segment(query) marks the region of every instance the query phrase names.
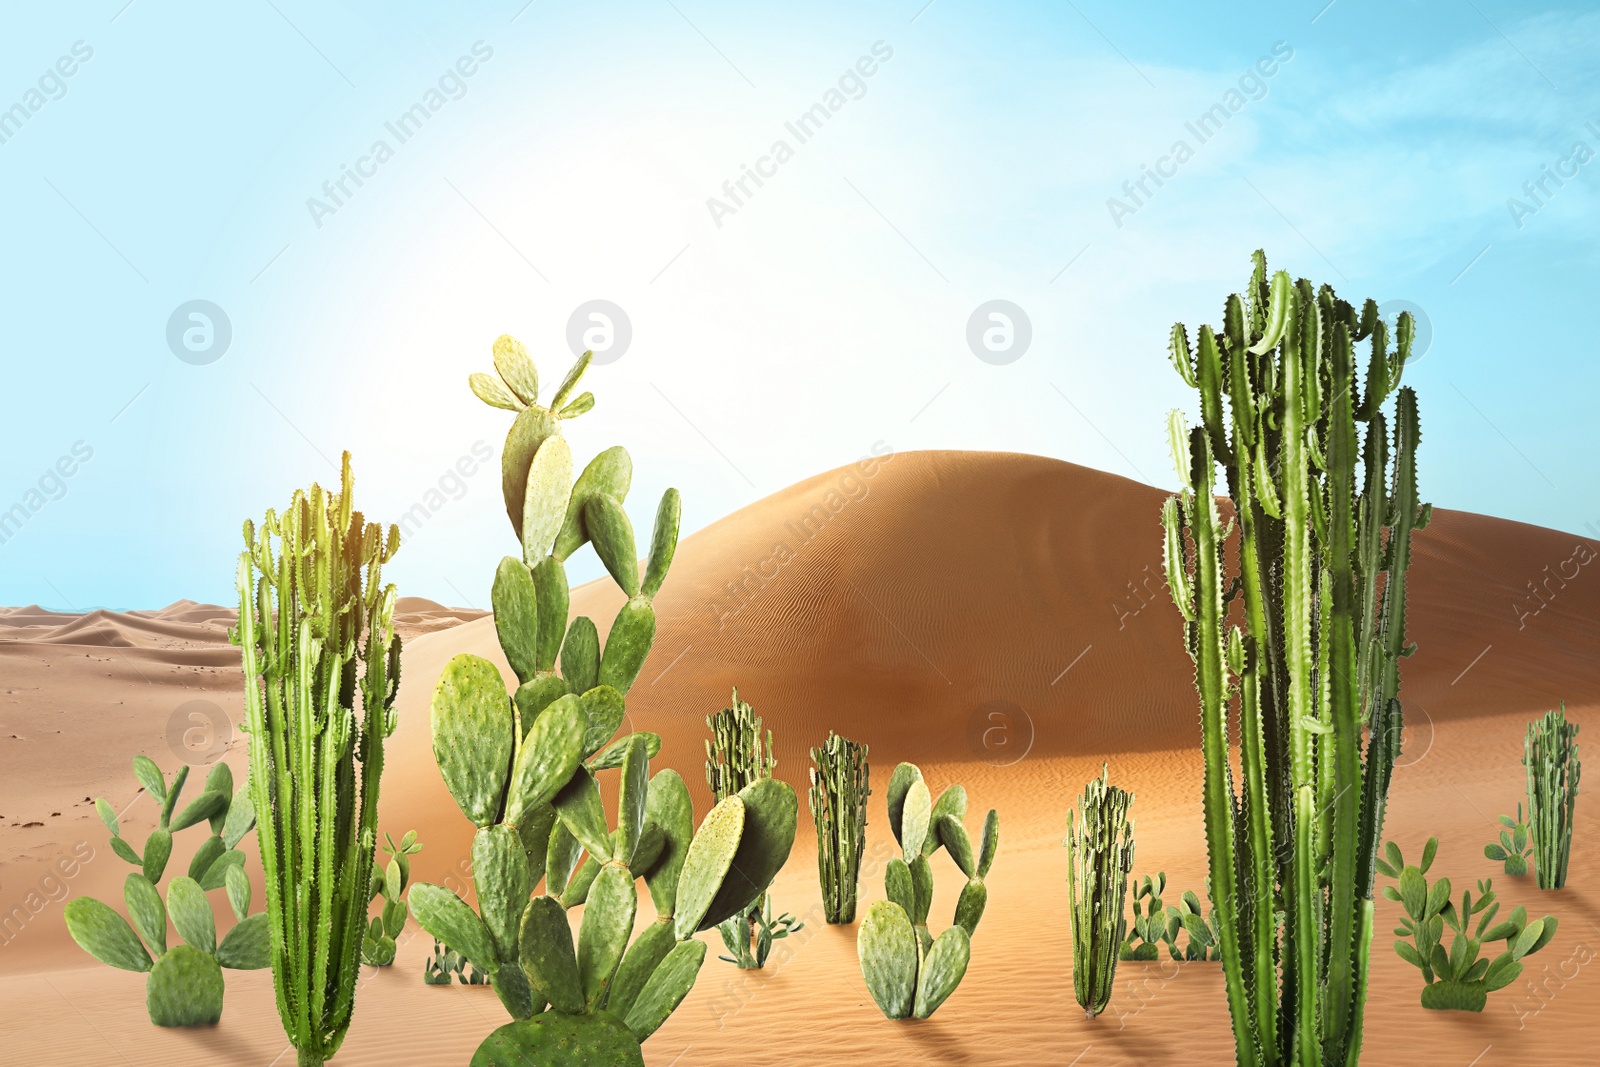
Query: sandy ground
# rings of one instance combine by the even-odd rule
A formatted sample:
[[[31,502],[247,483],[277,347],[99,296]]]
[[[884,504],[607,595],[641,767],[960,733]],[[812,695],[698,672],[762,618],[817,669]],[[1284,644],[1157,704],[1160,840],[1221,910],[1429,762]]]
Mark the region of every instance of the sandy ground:
[[[895,761],[919,761],[935,790],[959,780],[972,795],[971,829],[989,806],[1001,811],[1002,844],[967,980],[932,1021],[890,1024],[875,1011],[855,964],[854,929],[823,925],[808,819],[773,896],[808,922],[757,974],[709,958],[691,997],[645,1048],[651,1064],[901,1063],[1063,1065],[1230,1062],[1233,1043],[1217,964],[1123,964],[1108,1014],[1087,1023],[1073,1000],[1061,843],[1066,809],[1103,759],[1135,795],[1139,873],[1165,869],[1174,892],[1204,886],[1198,735],[1190,671],[1159,569],[1159,490],[1050,459],[979,453],[915,453],[822,475],[751,506],[685,540],[661,599],[657,644],[629,700],[633,726],[663,734],[662,762],[680,769],[704,813],[703,722],[736,683],[776,734],[780,776],[803,785],[809,749],[834,728],[871,744],[875,785],[861,906],[882,896],[882,863],[891,853],[881,793]],[[1589,573],[1594,547],[1569,534],[1444,510],[1419,540],[1410,613],[1418,654],[1405,664],[1406,740],[1390,801],[1389,835],[1413,855],[1430,833],[1442,838],[1436,868],[1461,888],[1493,875],[1502,900],[1561,918],[1560,934],[1480,1016],[1426,1012],[1417,1003],[1421,977],[1388,949],[1398,905],[1381,901],[1364,1063],[1478,1065],[1586,1063],[1600,1038],[1600,894],[1588,799],[1580,802],[1569,886],[1557,894],[1505,876],[1480,851],[1522,796],[1521,740],[1526,721],[1562,699],[1588,732],[1600,702],[1600,579]],[[61,903],[83,893],[118,902],[125,871],[85,798],[108,796],[137,842],[156,814],[127,771],[131,753],[144,750],[170,773],[183,758],[242,766],[237,658],[224,639],[231,612],[182,602],[160,612],[59,617],[28,608],[0,611],[0,1045],[16,1063],[270,1064],[285,1051],[267,972],[230,972],[223,1023],[205,1031],[163,1031],[147,1023],[142,977],[96,965],[65,936]],[[500,660],[490,619],[409,601],[404,688],[381,808],[384,828],[421,832],[416,877],[451,884],[465,873],[471,830],[444,789],[431,757],[426,711],[432,681],[449,657],[466,650]],[[505,1015],[490,990],[424,987],[419,972],[432,940],[416,933],[394,967],[366,976],[340,1064],[461,1063]],[[622,599],[608,581],[574,591],[574,608],[605,627]],[[934,931],[949,921],[960,876],[939,857]],[[198,700],[225,710],[217,727]],[[197,833],[172,859],[186,863]]]

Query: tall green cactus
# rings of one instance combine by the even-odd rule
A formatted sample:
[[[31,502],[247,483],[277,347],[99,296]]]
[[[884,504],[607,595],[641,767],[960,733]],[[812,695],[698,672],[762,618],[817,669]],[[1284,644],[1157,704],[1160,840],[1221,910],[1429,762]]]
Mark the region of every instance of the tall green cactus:
[[[472,375],[473,392],[491,405],[518,412],[502,456],[505,501],[523,556],[502,559],[491,591],[497,635],[518,682],[512,695],[496,666],[478,656],[458,655],[440,677],[432,703],[433,750],[443,778],[462,812],[477,826],[472,861],[477,910],[443,887],[417,883],[409,893],[411,912],[423,928],[485,974],[513,1019],[482,1042],[472,1064],[642,1064],[641,1045],[675,1010],[695,981],[707,947],[693,936],[749,909],[788,858],[799,807],[792,787],[766,777],[719,801],[695,831],[688,788],[674,770],[648,771],[661,739],[647,732],[616,736],[626,718],[625,695],[641,670],[655,634],[654,598],[662,586],[677,545],[680,505],[676,489],[661,500],[644,577],[639,576],[633,529],[621,505],[631,483],[632,461],[620,446],[603,452],[573,481],[571,455],[558,424],[593,407],[591,393],[568,400],[592,357],[584,353],[546,407],[538,404],[538,376],[521,343],[504,335],[493,345],[497,376]],[[589,540],[627,598],[602,649],[596,626],[585,616],[569,621],[565,560]],[[620,771],[616,826],[608,824],[596,775]],[[658,918],[634,939],[638,878],[644,878]],[[585,904],[576,942],[566,911]]]
[[[946,1001],[963,979],[970,961],[970,943],[987,904],[986,878],[997,854],[999,831],[998,812],[989,810],[977,852],[963,823],[969,801],[964,786],[949,786],[935,802],[918,766],[906,762],[897,766],[888,785],[887,803],[890,826],[903,852],[889,862],[885,875],[886,899],[872,904],[858,931],[858,956],[866,986],[880,1010],[889,1019],[927,1019]],[[929,858],[942,846],[968,880],[957,900],[954,924],[934,939],[927,926],[934,886]]]
[[[396,589],[382,582],[382,568],[399,550],[399,528],[367,523],[353,507],[349,453],[344,453],[338,495],[315,486],[295,493],[283,514],[269,510],[259,531],[247,520],[238,570],[239,616],[230,638],[242,650],[251,783],[264,871],[277,1007],[301,1067],[316,1067],[337,1053],[352,1018],[374,863],[379,788],[386,739],[394,730],[401,644],[392,626]]]
[[[1524,758],[1528,789],[1531,835],[1534,851],[1538,886],[1542,889],[1562,889],[1566,884],[1572,840],[1574,808],[1579,789],[1581,769],[1576,738],[1580,726],[1565,719],[1564,704],[1528,725]]]
[[[248,784],[234,794],[231,768],[219,762],[210,769],[202,793],[178,812],[176,806],[190,767],[181,766],[169,785],[153,760],[141,754],[133,759],[136,778],[160,807],[159,821],[139,855],[124,840],[114,808],[102,797],[94,805],[112,836],[112,851],[137,868],[125,880],[124,899],[131,924],[102,902],[85,896],[69,902],[63,912],[68,931],[81,947],[105,964],[147,974],[147,1008],[153,1023],[162,1026],[209,1025],[219,1021],[223,1008],[224,983],[220,968],[259,969],[269,966],[267,914],[248,914],[251,892],[239,843],[255,824]],[[209,819],[212,834],[197,850],[184,877],[173,880],[164,904],[157,888],[171,854],[172,834]],[[204,893],[225,887],[236,922],[219,943],[213,913]],[[167,944],[168,917],[185,943]]]
[[[818,866],[826,923],[847,924],[855,921],[861,858],[864,853],[870,776],[867,746],[830,733],[823,746],[812,748],[809,801],[817,838]]]
[[[1103,1012],[1109,1002],[1126,926],[1124,910],[1135,850],[1133,821],[1127,817],[1134,795],[1109,782],[1108,767],[1103,764],[1102,776],[1086,784],[1075,809],[1069,809],[1067,834],[1064,843],[1068,851],[1067,885],[1072,929],[1074,993],[1089,1020]]]
[[[747,702],[741,701],[735,686],[732,691],[731,706],[705,719],[713,737],[706,742],[706,776],[714,801],[721,801],[759,780],[770,777],[776,761],[772,751],[772,731],[762,732],[762,720]],[[774,917],[769,894],[763,892],[746,914],[731,917],[717,928],[731,955],[718,957],[743,969],[761,969],[773,943],[804,927],[788,914]]]
[[[1171,330],[1171,358],[1183,381],[1198,392],[1202,424],[1186,434],[1177,412],[1169,424],[1183,489],[1164,504],[1166,573],[1196,669],[1205,767],[1204,819],[1219,940],[1239,1063],[1244,1066],[1355,1064],[1359,1058],[1372,933],[1373,877],[1389,782],[1400,741],[1399,662],[1412,651],[1405,638],[1405,590],[1412,532],[1425,526],[1430,509],[1418,503],[1415,454],[1420,434],[1415,393],[1398,388],[1391,433],[1384,405],[1398,386],[1416,328],[1409,313],[1400,316],[1393,347],[1374,300],[1357,310],[1332,292],[1279,272],[1269,280],[1264,255],[1257,251],[1247,294],[1228,297],[1221,332],[1204,325],[1194,347],[1181,323]],[[1241,783],[1236,792],[1229,761],[1229,728],[1237,721]],[[1233,512],[1224,526],[1214,496],[1219,462]],[[1371,341],[1365,382],[1357,374],[1355,344]]]

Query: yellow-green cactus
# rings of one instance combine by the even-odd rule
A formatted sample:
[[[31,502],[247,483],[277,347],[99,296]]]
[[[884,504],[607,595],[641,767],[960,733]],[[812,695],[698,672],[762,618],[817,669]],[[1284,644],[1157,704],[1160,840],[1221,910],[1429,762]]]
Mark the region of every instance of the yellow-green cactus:
[[[886,1017],[926,1019],[956,990],[969,965],[971,940],[985,908],[988,893],[985,882],[998,850],[998,814],[992,809],[987,815],[980,846],[975,852],[963,821],[967,807],[967,792],[960,785],[949,787],[935,803],[918,767],[903,762],[893,771],[888,788],[889,823],[903,852],[888,863],[885,876],[886,900],[873,903],[858,932],[858,956],[864,979],[876,1004]],[[933,894],[933,879],[929,858],[942,846],[968,880],[958,899],[954,924],[934,939],[927,925]]]
[[[464,654],[449,662],[435,689],[432,710],[433,750],[443,779],[464,814],[477,826],[472,855],[478,910],[442,887],[419,883],[409,891],[410,912],[426,931],[485,974],[513,1019],[483,1041],[472,1064],[642,1064],[641,1043],[661,1025],[692,988],[707,948],[693,936],[751,908],[787,858],[795,835],[798,803],[790,785],[765,777],[721,798],[696,830],[688,789],[674,770],[649,771],[662,742],[655,733],[618,733],[627,719],[625,697],[649,654],[655,630],[654,598],[662,588],[678,539],[681,507],[676,490],[668,490],[658,508],[645,575],[640,580],[634,533],[623,506],[632,478],[632,461],[621,447],[604,451],[576,476],[560,423],[593,407],[591,393],[568,399],[591,361],[586,352],[545,407],[538,403],[538,376],[521,343],[503,336],[493,346],[497,376],[475,374],[470,383],[480,399],[517,413],[501,458],[506,507],[522,553],[500,561],[492,592],[497,637],[516,677],[511,687],[487,660]],[[565,560],[589,542],[627,598],[602,645],[592,620],[570,619]],[[619,772],[616,823],[608,822],[596,775]],[[635,938],[639,878],[644,879],[658,917]],[[585,904],[576,939],[567,912]]]

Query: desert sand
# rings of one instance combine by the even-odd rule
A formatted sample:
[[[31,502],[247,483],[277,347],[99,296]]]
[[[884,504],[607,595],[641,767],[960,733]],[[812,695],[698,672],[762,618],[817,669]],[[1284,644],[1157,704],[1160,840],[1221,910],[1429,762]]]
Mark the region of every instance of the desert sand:
[[[774,732],[781,775],[804,792],[809,749],[833,729],[870,744],[874,783],[861,907],[882,896],[882,862],[892,853],[881,794],[896,761],[920,762],[934,790],[961,781],[972,796],[971,830],[990,806],[1001,811],[1001,845],[966,981],[932,1021],[894,1024],[879,1016],[856,969],[854,928],[823,925],[809,818],[772,896],[808,923],[757,973],[709,958],[694,991],[645,1052],[660,1067],[811,1062],[1069,1065],[1232,1062],[1232,1039],[1218,964],[1123,963],[1109,1012],[1088,1022],[1073,1000],[1061,840],[1067,808],[1103,761],[1136,798],[1137,873],[1167,871],[1169,894],[1205,888],[1198,731],[1190,668],[1160,569],[1159,490],[1061,461],[1011,454],[929,452],[828,472],[754,504],[685,539],[659,601],[658,639],[629,700],[632,727],[662,734],[661,764],[680,769],[704,814],[703,723],[736,685]],[[1388,948],[1398,906],[1381,900],[1364,1063],[1481,1067],[1589,1062],[1600,1039],[1600,867],[1589,798],[1580,799],[1569,887],[1554,893],[1503,875],[1481,850],[1525,793],[1520,759],[1525,722],[1563,700],[1588,737],[1600,699],[1600,585],[1591,541],[1513,522],[1440,509],[1417,541],[1409,616],[1418,651],[1403,667],[1407,730],[1390,800],[1387,834],[1413,855],[1430,834],[1442,838],[1434,869],[1462,888],[1491,875],[1503,901],[1560,917],[1560,934],[1481,1015],[1427,1012],[1416,1002],[1422,979]],[[222,1024],[199,1032],[155,1029],[144,1014],[144,977],[100,966],[70,942],[60,918],[64,900],[88,893],[119,905],[126,865],[112,854],[88,798],[107,796],[136,844],[156,818],[128,770],[133,752],[147,752],[170,774],[182,758],[221,758],[242,771],[237,654],[225,643],[231,610],[181,602],[159,612],[65,616],[30,608],[0,610],[0,1037],[7,1062],[180,1065],[289,1063],[266,972],[229,972]],[[440,667],[464,650],[502,663],[490,618],[407,601],[403,688],[382,801],[382,826],[421,833],[416,879],[463,885],[471,831],[432,763],[427,704]],[[490,989],[424,987],[419,972],[433,942],[411,925],[395,966],[367,974],[339,1065],[460,1064],[505,1015]],[[622,598],[608,580],[574,590],[573,608],[606,628]],[[948,923],[960,877],[944,855],[936,859],[935,933]],[[180,834],[175,867],[200,841]],[[226,711],[212,730],[206,704]]]

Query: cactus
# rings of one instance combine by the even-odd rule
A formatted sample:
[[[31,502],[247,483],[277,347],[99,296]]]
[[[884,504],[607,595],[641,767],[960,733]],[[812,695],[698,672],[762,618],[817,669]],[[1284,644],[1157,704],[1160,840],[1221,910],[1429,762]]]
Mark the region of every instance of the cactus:
[[[401,644],[392,627],[396,588],[382,583],[382,568],[399,550],[399,528],[367,523],[353,507],[350,456],[344,453],[337,495],[318,487],[295,492],[285,512],[268,511],[259,530],[247,520],[238,568],[239,616],[229,638],[242,649],[251,784],[264,872],[275,992],[281,1021],[301,1067],[320,1065],[337,1051],[350,1025],[367,921],[385,740],[394,731]]]
[[[383,902],[379,915],[371,917],[362,945],[362,963],[380,967],[393,964],[397,951],[397,940],[404,928],[409,913],[403,895],[409,880],[409,857],[420,852],[423,846],[417,840],[417,832],[413,830],[406,833],[399,845],[386,832],[384,850],[391,858],[386,868],[373,867],[369,902],[382,896]]]
[[[135,776],[161,807],[158,826],[147,839],[141,855],[122,837],[116,812],[103,797],[94,803],[111,836],[113,852],[140,870],[127,874],[123,897],[131,924],[103,902],[85,897],[72,900],[63,911],[69,933],[83,949],[107,965],[147,974],[147,1007],[152,1023],[161,1026],[208,1025],[219,1021],[223,1008],[224,984],[221,969],[261,969],[270,964],[265,913],[248,914],[251,892],[238,845],[255,823],[247,785],[234,794],[231,769],[221,762],[212,766],[200,795],[174,815],[189,769],[181,766],[169,785],[153,760],[143,755],[134,758]],[[164,903],[157,888],[172,850],[172,834],[209,819],[212,833],[196,852],[187,875],[173,880]],[[230,932],[218,943],[213,913],[204,893],[224,888],[236,920]],[[168,945],[168,917],[184,942]]]
[[[1131,899],[1132,923],[1125,925],[1124,936],[1118,954],[1119,961],[1151,961],[1159,959],[1159,946],[1165,946],[1172,961],[1219,961],[1214,905],[1208,918],[1202,911],[1200,900],[1193,891],[1184,891],[1176,905],[1163,905],[1162,895],[1166,884],[1165,872],[1159,872],[1153,879],[1147,875],[1134,886]],[[1186,943],[1180,949],[1178,936],[1182,932]]]
[[[1125,934],[1124,904],[1135,851],[1133,822],[1126,816],[1134,795],[1110,783],[1108,769],[1103,763],[1102,776],[1086,784],[1076,809],[1069,809],[1067,834],[1064,843],[1069,855],[1067,880],[1073,944],[1073,975],[1075,996],[1090,1020],[1102,1012],[1110,1001],[1119,953]]]
[[[1505,815],[1499,816],[1499,821],[1506,828],[1501,831],[1498,843],[1490,843],[1483,848],[1486,858],[1503,863],[1504,873],[1513,876],[1526,876],[1528,872],[1527,858],[1532,850],[1529,841],[1529,827],[1523,820],[1522,804],[1518,803],[1516,819]]]
[[[762,722],[748,703],[740,700],[736,686],[732,692],[731,706],[706,719],[714,737],[706,742],[706,776],[714,801],[719,802],[758,780],[769,777],[777,762],[772,753],[772,736],[769,729],[763,739]],[[732,917],[717,928],[731,956],[718,956],[724,961],[734,963],[742,969],[761,969],[773,943],[804,927],[788,914],[774,917],[769,894],[762,893],[746,914]]]
[[[814,766],[810,771],[809,801],[817,839],[819,880],[827,924],[846,924],[855,922],[860,866],[865,846],[867,798],[872,794],[869,785],[868,747],[831,733],[822,747],[810,750]]]
[[[435,938],[433,954],[424,964],[424,983],[431,985],[449,985],[453,976],[463,985],[477,986],[490,984],[486,974]]]
[[[1398,385],[1416,330],[1410,314],[1401,314],[1391,349],[1388,329],[1371,299],[1358,311],[1327,288],[1268,272],[1259,250],[1246,294],[1228,297],[1221,332],[1202,326],[1195,347],[1181,323],[1171,330],[1171,358],[1182,379],[1199,394],[1201,424],[1188,432],[1175,412],[1168,425],[1183,488],[1163,505],[1166,574],[1195,666],[1205,770],[1203,808],[1217,935],[1240,1066],[1354,1064],[1359,1058],[1370,961],[1373,871],[1400,733],[1399,664],[1412,651],[1405,634],[1405,594],[1412,531],[1425,527],[1431,509],[1418,503],[1415,454],[1420,434],[1415,393]],[[1225,526],[1215,500],[1218,463],[1233,507]],[[1364,384],[1357,371],[1355,345],[1367,340],[1371,350]],[[1236,745],[1241,782],[1235,787],[1229,752]],[[1382,408],[1396,394],[1392,421]]]
[[[692,988],[707,948],[693,935],[749,910],[787,859],[796,829],[799,802],[788,784],[764,777],[717,803],[696,831],[687,786],[672,769],[649,774],[661,738],[641,731],[617,736],[626,718],[625,697],[649,653],[655,630],[653,601],[666,577],[677,543],[681,502],[670,488],[659,506],[644,576],[640,578],[632,526],[621,505],[631,483],[632,461],[620,446],[600,453],[576,479],[560,423],[593,407],[591,393],[568,400],[592,358],[581,356],[547,406],[538,404],[538,374],[519,341],[504,335],[493,345],[497,376],[472,375],[472,390],[491,405],[518,412],[502,453],[503,490],[522,557],[507,556],[498,567],[492,592],[496,633],[518,682],[512,695],[496,666],[470,654],[455,657],[438,680],[431,707],[434,753],[446,786],[476,829],[472,864],[477,910],[443,887],[417,883],[408,894],[411,913],[423,928],[485,974],[513,1020],[487,1036],[471,1062],[476,1065],[534,1062],[560,1067],[596,1062],[642,1064],[642,1043],[666,1020]],[[627,596],[602,648],[594,623],[584,616],[569,621],[565,560],[591,540],[611,577]],[[613,770],[621,776],[615,825],[608,823],[596,776]],[[643,877],[658,918],[634,938],[638,879]],[[585,904],[575,939],[567,909]]]
[[[1421,971],[1425,982],[1420,1003],[1427,1009],[1483,1012],[1489,993],[1511,984],[1523,971],[1522,959],[1550,943],[1557,930],[1557,919],[1551,915],[1529,922],[1525,907],[1518,906],[1507,920],[1492,924],[1499,908],[1490,878],[1478,881],[1478,898],[1464,890],[1459,909],[1451,899],[1451,880],[1442,877],[1430,885],[1425,876],[1437,852],[1438,838],[1427,840],[1420,865],[1407,865],[1398,846],[1393,841],[1386,843],[1384,856],[1374,861],[1377,872],[1398,882],[1383,888],[1385,898],[1401,903],[1405,913],[1394,933],[1403,939],[1393,943],[1397,955]],[[1506,949],[1493,959],[1479,956],[1484,944],[1504,940]],[[1451,945],[1442,944],[1445,927],[1452,931]],[[1480,915],[1474,928],[1471,920]]]
[[[903,854],[890,860],[885,877],[887,899],[871,904],[858,932],[858,956],[865,983],[879,1009],[889,1019],[927,1019],[953,993],[965,975],[970,959],[970,943],[987,903],[986,879],[998,851],[999,819],[996,811],[989,810],[977,852],[963,823],[968,805],[966,790],[960,785],[949,786],[934,803],[920,769],[909,762],[897,765],[888,787],[889,823]],[[934,939],[926,925],[934,891],[930,858],[942,846],[968,880],[957,901],[954,924]]]
[[[1572,840],[1574,807],[1579,788],[1581,767],[1576,740],[1579,726],[1566,720],[1563,705],[1528,725],[1523,762],[1527,778],[1529,814],[1538,885],[1542,889],[1562,889],[1566,883]]]

